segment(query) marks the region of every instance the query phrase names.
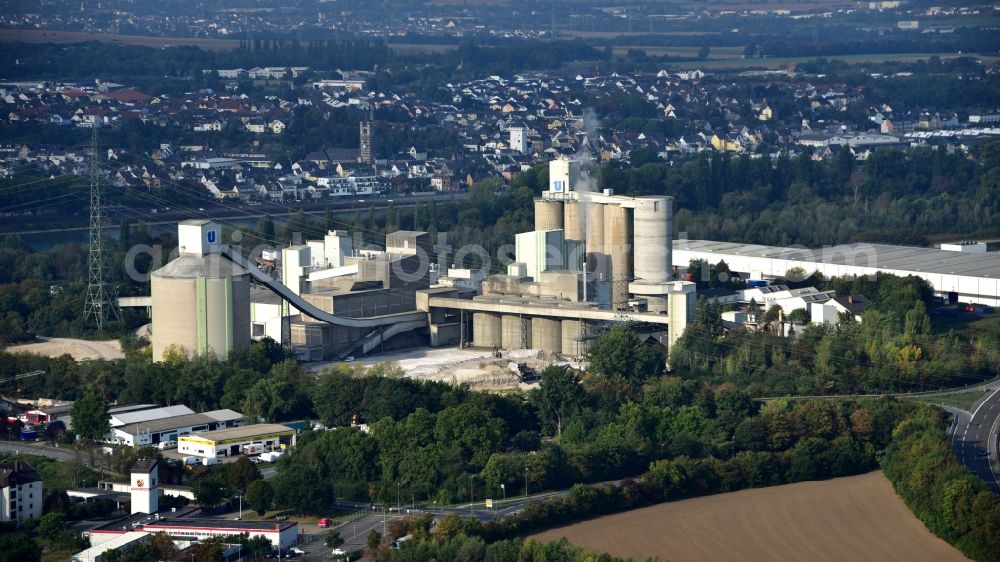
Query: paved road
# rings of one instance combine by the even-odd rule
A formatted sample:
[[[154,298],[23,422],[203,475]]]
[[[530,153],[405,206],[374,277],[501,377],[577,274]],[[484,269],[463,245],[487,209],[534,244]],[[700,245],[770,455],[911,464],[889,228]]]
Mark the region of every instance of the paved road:
[[[0,452],[7,453],[11,453],[28,454],[42,456],[64,461],[72,461],[76,459],[76,454],[71,448],[58,448],[51,446],[12,441],[10,442],[0,442]]]
[[[1000,387],[995,387],[992,391],[974,405],[971,412],[949,407],[944,408],[955,416],[949,428],[952,444],[961,463],[984,480],[995,492],[1000,493],[1000,459],[998,459],[998,431],[1000,431]],[[989,456],[981,454],[986,450]]]

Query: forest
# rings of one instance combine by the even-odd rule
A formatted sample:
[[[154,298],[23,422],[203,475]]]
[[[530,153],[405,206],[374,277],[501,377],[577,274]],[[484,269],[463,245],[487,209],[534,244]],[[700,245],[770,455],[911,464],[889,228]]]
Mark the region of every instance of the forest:
[[[732,383],[755,396],[861,394],[923,391],[969,384],[997,377],[1000,360],[1000,324],[993,324],[985,330],[935,331],[930,311],[930,289],[924,281],[913,277],[903,278],[881,274],[874,279],[816,279],[819,289],[835,289],[838,295],[863,295],[872,302],[859,322],[849,317],[834,325],[808,323],[792,338],[778,336],[778,310],[757,311],[769,328],[761,331],[724,330],[717,303],[701,299],[695,319],[671,352],[671,364],[682,377],[721,383]],[[789,318],[796,316],[794,311],[781,311]]]

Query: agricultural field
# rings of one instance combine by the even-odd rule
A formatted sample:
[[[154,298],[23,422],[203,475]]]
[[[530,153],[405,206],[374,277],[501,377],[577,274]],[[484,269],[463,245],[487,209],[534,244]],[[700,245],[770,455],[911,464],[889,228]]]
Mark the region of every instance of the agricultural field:
[[[890,482],[879,471],[863,475],[742,491],[662,504],[620,514],[603,517],[538,534],[533,537],[546,542],[565,537],[572,543],[618,556],[642,560],[652,556],[673,561],[732,560],[757,561],[786,560],[835,561],[851,560],[855,562],[893,560],[938,562],[967,560],[960,552],[929,532],[896,494]]]
[[[55,30],[0,29],[0,42],[51,43],[77,43],[93,41],[109,42],[158,48],[184,46],[195,46],[207,51],[225,51],[239,48],[239,40],[233,40],[200,38],[160,37],[106,34]]]

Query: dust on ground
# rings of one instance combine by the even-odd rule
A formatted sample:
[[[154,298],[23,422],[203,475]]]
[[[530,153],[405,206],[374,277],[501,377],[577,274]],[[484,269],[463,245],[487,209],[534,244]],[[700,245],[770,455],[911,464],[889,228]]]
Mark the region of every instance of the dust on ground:
[[[454,384],[467,384],[471,387],[484,390],[508,390],[532,388],[535,384],[522,383],[513,368],[518,363],[523,363],[537,372],[552,364],[565,364],[576,365],[554,354],[541,350],[502,350],[498,359],[491,349],[477,348],[416,348],[367,356],[356,361],[366,366],[382,363],[392,363],[398,366],[406,376],[414,379],[439,381]],[[323,362],[309,365],[309,369],[315,373],[338,362]]]
[[[928,531],[900,499],[881,471],[858,476],[748,490],[668,503],[603,517],[538,534],[533,537],[545,543],[566,537],[571,543],[640,561],[653,556],[677,562],[715,560],[769,561],[775,560],[844,561],[872,561],[897,560],[937,562],[967,560],[960,552]]]
[[[125,358],[118,340],[94,341],[65,338],[38,338],[45,341],[11,346],[5,350],[11,353],[28,353],[52,357],[68,354],[78,361],[92,359],[104,359],[109,360]]]

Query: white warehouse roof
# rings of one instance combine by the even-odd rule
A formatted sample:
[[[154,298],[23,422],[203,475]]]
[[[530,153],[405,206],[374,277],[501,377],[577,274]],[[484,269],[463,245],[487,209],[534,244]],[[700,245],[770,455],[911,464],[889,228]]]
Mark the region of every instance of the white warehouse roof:
[[[734,271],[747,272],[753,277],[760,275],[775,277],[783,275],[792,267],[800,267],[808,273],[817,270],[827,276],[858,276],[883,272],[902,276],[913,275],[923,278],[939,293],[955,292],[964,301],[995,305],[1000,304],[1000,253],[994,252],[976,254],[935,249],[863,243],[841,245],[816,249],[768,246],[714,241],[681,239],[673,241],[674,264],[683,265],[694,259],[705,259],[714,264],[722,260]]]
[[[183,405],[170,406],[148,409],[111,415],[111,423],[112,427],[116,427],[130,424],[147,422],[160,419],[192,414],[196,412]]]

